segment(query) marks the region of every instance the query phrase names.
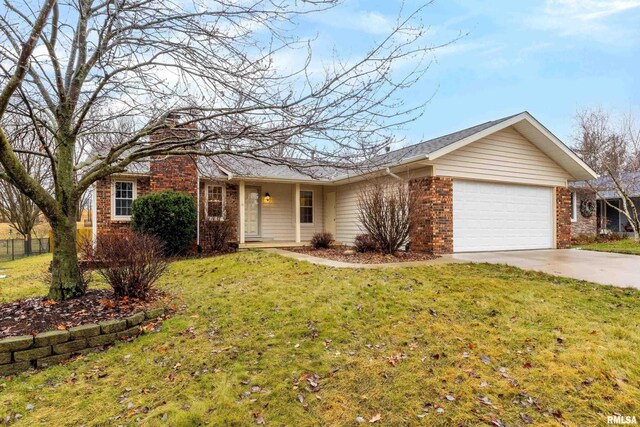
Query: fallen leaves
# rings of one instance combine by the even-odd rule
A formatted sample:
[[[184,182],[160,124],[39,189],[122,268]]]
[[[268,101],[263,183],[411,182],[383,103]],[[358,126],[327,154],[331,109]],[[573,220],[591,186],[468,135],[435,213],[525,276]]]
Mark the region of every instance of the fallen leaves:
[[[401,353],[397,353],[387,357],[387,359],[388,363],[392,366],[396,366],[400,361],[409,357],[405,354]]]
[[[375,423],[381,420],[382,419],[381,414],[382,413],[376,413],[369,421],[369,423]]]

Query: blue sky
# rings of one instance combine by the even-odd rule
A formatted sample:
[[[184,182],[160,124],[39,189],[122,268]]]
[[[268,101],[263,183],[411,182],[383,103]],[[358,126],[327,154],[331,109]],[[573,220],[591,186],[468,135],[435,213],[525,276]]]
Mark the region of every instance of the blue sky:
[[[451,40],[461,33],[469,33],[456,43],[435,53],[437,61],[410,95],[424,100],[435,94],[423,117],[406,128],[406,143],[411,143],[526,110],[530,112],[566,143],[572,143],[573,119],[578,108],[601,107],[622,112],[639,109],[640,99],[640,0],[440,0],[425,9],[421,19],[430,29],[430,40],[435,44]],[[305,18],[299,30],[306,35],[317,34],[318,38],[313,44],[315,56],[329,54],[334,45],[341,56],[349,56],[364,51],[383,36],[397,15],[401,4],[399,0],[347,0],[344,4],[328,12]],[[414,9],[423,2],[406,0],[405,9]]]

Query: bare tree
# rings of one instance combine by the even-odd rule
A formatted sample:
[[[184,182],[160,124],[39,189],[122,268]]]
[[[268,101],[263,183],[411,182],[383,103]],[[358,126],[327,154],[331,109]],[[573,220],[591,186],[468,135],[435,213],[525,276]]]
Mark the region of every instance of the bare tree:
[[[583,158],[601,177],[597,180],[588,182],[589,187],[597,193],[600,199],[605,201],[606,205],[615,210],[625,217],[634,234],[635,240],[640,242],[640,220],[637,207],[632,197],[640,188],[640,129],[632,112],[627,114],[616,124],[608,112],[599,109],[582,111],[576,116],[577,130],[575,140],[575,149]],[[616,194],[621,203],[617,204],[611,202],[611,193]]]
[[[49,161],[55,188],[52,196],[23,167],[7,134],[0,127],[0,162],[4,167],[0,179],[11,182],[38,205],[51,224],[55,243],[50,294],[51,299],[73,298],[83,293],[75,240],[77,214],[82,195],[97,180],[125,170],[131,163],[161,155],[192,155],[249,157],[272,163],[287,163],[300,168],[331,162],[346,166],[378,152],[392,131],[420,116],[424,102],[406,106],[397,94],[413,85],[426,71],[435,46],[427,44],[420,16],[424,6],[409,14],[400,11],[394,29],[358,60],[336,58],[316,71],[307,42],[289,36],[299,17],[335,6],[336,0],[285,2],[269,0],[176,2],[169,0],[39,0],[4,0],[0,13],[0,121],[7,111],[30,118],[45,150],[38,154]],[[77,162],[78,142],[87,135],[102,136],[107,128],[114,142]],[[280,58],[293,50],[308,60],[297,70],[286,72],[278,68]],[[313,150],[315,162],[295,163],[288,158],[274,158],[274,152],[307,159]],[[53,135],[51,142],[39,135],[41,129]],[[113,124],[124,121],[132,125],[124,129]],[[181,125],[181,133],[166,132]]]
[[[16,155],[23,167],[36,182],[45,189],[50,190],[51,179],[47,162],[43,157],[38,154],[40,149],[40,144],[29,123],[19,117],[7,117],[5,129],[8,136],[13,142]],[[26,241],[27,252],[31,246],[31,238],[35,228],[41,221],[41,212],[38,206],[9,181],[0,180],[0,217],[5,219]],[[0,163],[0,174],[4,168]]]
[[[376,242],[378,246],[383,252],[392,254],[398,251],[408,240],[415,221],[413,214],[415,210],[414,202],[406,182],[396,182],[390,183],[382,181],[374,181],[373,183],[363,186],[360,190],[358,198],[359,218],[362,227]]]

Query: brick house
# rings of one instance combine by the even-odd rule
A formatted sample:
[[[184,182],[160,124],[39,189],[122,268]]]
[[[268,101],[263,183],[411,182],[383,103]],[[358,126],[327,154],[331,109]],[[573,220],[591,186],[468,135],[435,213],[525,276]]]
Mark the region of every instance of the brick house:
[[[604,176],[589,182],[575,182],[570,185],[572,196],[572,238],[583,236],[593,236],[597,234],[607,234],[612,233],[625,234],[632,234],[628,219],[615,208],[622,206],[622,201],[613,184],[610,177]],[[636,208],[640,213],[640,172],[622,174],[619,181],[625,189],[625,193],[629,195]]]
[[[379,155],[367,167],[349,171],[332,167],[313,167],[312,174],[282,165],[266,164],[254,159],[227,157],[206,158],[178,157],[155,158],[149,162],[132,166],[126,173],[112,176],[95,184],[94,238],[129,226],[132,202],[135,198],[153,191],[174,190],[189,193],[200,206],[197,244],[204,246],[203,222],[220,216],[227,206],[233,206],[237,241],[241,248],[302,245],[309,241],[314,233],[324,231],[332,233],[339,242],[349,246],[362,231],[358,219],[358,191],[373,178],[392,181],[403,180],[417,200],[418,223],[411,236],[411,249],[441,254],[457,252],[562,248],[569,247],[573,228],[579,226],[571,222],[576,200],[569,188],[570,182],[597,178],[596,174],[567,147],[528,113],[524,112]]]

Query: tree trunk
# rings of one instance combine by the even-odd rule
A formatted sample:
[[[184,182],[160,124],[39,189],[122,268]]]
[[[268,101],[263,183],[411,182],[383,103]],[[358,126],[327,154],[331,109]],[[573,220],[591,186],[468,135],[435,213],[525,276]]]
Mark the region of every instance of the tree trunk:
[[[82,296],[85,292],[85,285],[83,281],[79,266],[77,254],[76,218],[72,216],[62,221],[52,224],[52,230],[54,243],[53,260],[51,266],[52,279],[49,294],[49,298],[58,301],[70,299]]]

